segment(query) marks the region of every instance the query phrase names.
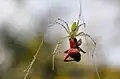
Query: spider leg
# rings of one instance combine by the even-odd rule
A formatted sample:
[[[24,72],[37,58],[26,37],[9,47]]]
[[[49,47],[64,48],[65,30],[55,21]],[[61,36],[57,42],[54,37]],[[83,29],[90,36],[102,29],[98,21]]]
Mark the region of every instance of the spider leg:
[[[68,23],[60,18],[57,19],[59,20],[64,23],[65,23],[69,32],[70,32],[70,29]]]
[[[82,43],[81,37],[77,42],[77,49],[80,51],[84,53],[86,53],[83,49],[79,47]]]
[[[78,25],[76,32],[78,32],[78,31],[80,27],[80,26],[84,26],[84,28],[86,28],[86,24],[85,23],[81,23],[83,24]]]
[[[86,36],[89,37],[93,42],[95,46],[96,44],[96,43],[89,34],[83,33],[85,32],[81,32],[76,35],[77,36]]]
[[[96,46],[96,42],[93,40],[89,34],[85,34],[84,32],[81,32],[79,33],[75,36],[80,36],[78,35],[82,36],[86,36],[90,38],[94,44],[95,46],[92,53],[92,57],[93,57]]]
[[[87,26],[85,25],[87,24],[83,23],[79,25],[79,27],[83,25],[84,25],[85,28]]]
[[[64,62],[69,62],[74,61],[76,60],[64,60]]]
[[[79,53],[79,50],[76,48],[72,48],[68,49],[68,50],[65,56],[64,57],[64,62],[76,61],[75,58],[76,58],[75,55]],[[73,60],[68,59],[68,57],[74,58],[73,59]],[[71,56],[72,54],[72,57]]]
[[[58,22],[54,22],[60,25],[66,30],[68,34],[70,34],[69,30],[62,24]]]
[[[80,35],[84,35],[85,36],[85,40],[86,40],[86,36],[88,36],[93,42],[95,46],[93,50],[92,57],[93,59],[93,54],[96,47],[96,42],[89,36],[91,35],[86,34],[86,24],[85,24],[84,24],[85,32],[84,34],[84,32],[77,34]],[[82,5],[82,0],[79,0],[79,10],[80,8],[79,13],[79,18],[78,16],[79,20],[81,16],[82,17],[81,20],[82,18],[83,23],[85,23],[84,20],[84,19],[82,15],[82,8],[81,3]],[[93,63],[95,67],[96,72],[99,79],[100,79],[100,76],[96,67],[96,65],[93,60]],[[80,27],[82,25],[78,26]],[[78,29],[79,29],[79,28],[78,28]]]
[[[64,61],[66,61],[68,59],[69,55],[68,52],[64,57]]]
[[[79,47],[82,43],[81,37],[77,42],[77,44]]]
[[[83,49],[79,47],[79,51],[83,52],[85,54],[86,53]]]
[[[55,58],[54,55],[55,54],[60,43],[61,42],[58,42],[52,54],[53,55],[52,60],[52,70],[54,70],[55,61],[54,63],[55,60],[53,59]]]
[[[58,24],[62,26],[66,31],[69,35],[70,34],[70,30],[68,25],[66,21],[66,24],[67,28],[62,24],[59,22],[57,21],[62,21],[63,23],[63,20],[61,20],[58,18],[54,23],[48,26],[49,27],[54,26],[52,25]]]
[[[94,65],[98,78],[100,79],[100,76],[97,68],[94,60],[94,52],[96,47],[96,43],[91,37],[89,34],[85,34],[84,32],[81,32],[79,33],[75,36],[80,36],[78,35],[82,36],[86,36],[90,38],[93,42],[95,46],[92,52],[92,61]]]
[[[79,16],[79,20],[83,21],[82,22],[82,24],[78,25],[76,32],[77,33],[81,25],[82,26],[84,27],[85,35],[86,33],[86,23],[84,21],[83,15],[82,17],[80,12]],[[85,39],[86,42],[86,36],[84,37]],[[80,18],[81,16],[81,20]],[[87,42],[87,44],[88,44],[88,43]]]
[[[65,39],[69,37],[70,36],[67,36],[63,38],[58,41],[52,54],[53,58],[52,56],[52,70],[54,70],[55,61],[54,58],[55,58],[54,55],[55,55],[58,48],[61,42]],[[60,50],[59,49],[59,51],[60,51]]]

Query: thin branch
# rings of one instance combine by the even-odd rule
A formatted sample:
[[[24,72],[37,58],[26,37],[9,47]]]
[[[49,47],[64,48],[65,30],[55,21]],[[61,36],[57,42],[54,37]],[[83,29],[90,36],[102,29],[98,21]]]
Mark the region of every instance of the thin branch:
[[[24,77],[24,79],[26,79],[34,63],[37,58],[39,52],[43,43],[43,39],[37,50],[32,61],[31,62],[28,67],[26,73]]]
[[[59,47],[60,42],[58,42],[52,54],[53,54],[52,63],[52,69],[54,72],[54,63],[55,65],[54,60],[54,56],[56,52],[58,47]]]

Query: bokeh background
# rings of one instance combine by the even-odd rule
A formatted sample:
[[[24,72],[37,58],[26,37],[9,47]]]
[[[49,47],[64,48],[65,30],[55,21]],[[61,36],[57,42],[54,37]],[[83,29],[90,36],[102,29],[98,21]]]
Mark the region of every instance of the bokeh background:
[[[69,48],[69,46],[68,39],[61,43],[60,48],[60,53],[56,53],[55,56],[55,69],[56,70],[52,71],[52,57],[51,55],[53,51],[58,40],[63,37],[67,35],[66,31],[60,26],[59,25],[55,25],[51,27],[47,27],[51,24],[58,18],[60,18],[64,20],[69,23],[70,26],[74,20],[75,22],[78,18],[79,10],[80,9],[79,5],[79,0],[0,0],[0,79],[24,79],[25,71],[32,60],[35,53],[42,40],[44,41],[44,42],[37,58],[31,69],[27,78],[28,79],[98,79],[97,74],[95,71],[95,68],[92,61],[91,54],[92,56],[92,51],[94,47],[93,43],[88,39],[86,44],[84,37],[83,39],[83,43],[81,47],[88,53],[86,54],[82,54],[82,58],[81,62],[75,63],[77,62],[71,62],[67,63],[63,62],[64,53],[63,52]],[[101,79],[120,79],[120,40],[120,26],[119,28],[120,22],[120,14],[119,16],[120,10],[120,0],[82,0],[81,4],[81,8],[82,14],[87,25],[86,32],[91,35],[92,38],[96,41],[97,45],[94,54],[94,60],[96,64],[96,66],[100,75]],[[80,31],[84,31],[84,28],[81,28]]]

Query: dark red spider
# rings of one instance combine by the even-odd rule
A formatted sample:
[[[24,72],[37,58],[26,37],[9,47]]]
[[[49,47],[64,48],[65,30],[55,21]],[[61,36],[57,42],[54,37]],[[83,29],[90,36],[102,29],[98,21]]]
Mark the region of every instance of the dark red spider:
[[[70,38],[69,41],[70,45],[70,49],[67,50],[63,53],[67,53],[66,54],[64,58],[65,63],[66,62],[73,61],[79,62],[81,60],[81,56],[80,51],[84,53],[87,53],[85,52],[79,47],[82,43],[81,39],[78,40],[78,42],[76,38]],[[74,59],[72,60],[68,60],[66,59],[70,56],[72,58]]]

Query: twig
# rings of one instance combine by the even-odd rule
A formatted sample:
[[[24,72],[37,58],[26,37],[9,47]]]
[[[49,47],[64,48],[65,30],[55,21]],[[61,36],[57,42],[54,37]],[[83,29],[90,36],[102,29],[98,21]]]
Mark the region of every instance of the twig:
[[[26,79],[34,63],[37,57],[40,50],[43,43],[43,39],[37,50],[32,61],[31,62],[28,67],[26,73],[24,77],[24,79]]]
[[[54,72],[54,63],[55,65],[54,60],[54,54],[55,54],[60,43],[61,42],[58,42],[52,54],[53,55],[52,62],[52,69]]]

